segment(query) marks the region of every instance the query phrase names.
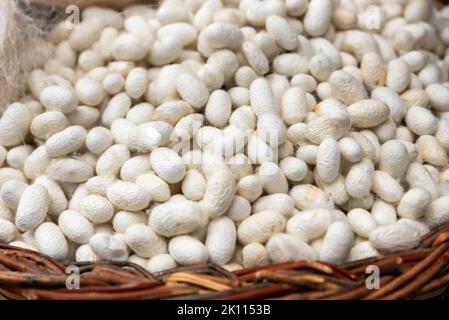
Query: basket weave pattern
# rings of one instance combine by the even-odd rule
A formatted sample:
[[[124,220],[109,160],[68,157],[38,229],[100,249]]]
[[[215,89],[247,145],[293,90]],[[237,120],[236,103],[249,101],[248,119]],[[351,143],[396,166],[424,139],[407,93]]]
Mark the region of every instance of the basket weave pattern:
[[[218,266],[211,263],[179,268],[161,273],[151,274],[133,263],[76,263],[80,273],[80,289],[67,289],[66,264],[59,263],[41,254],[31,251],[0,244],[0,294],[11,299],[213,299],[383,299],[391,300],[404,299],[426,299],[446,294],[449,282],[449,223],[439,230],[424,237],[419,247],[411,251],[353,262],[339,267],[319,262],[303,261],[272,265],[229,272]],[[380,290],[371,290],[366,287],[367,266],[377,266],[380,273]]]

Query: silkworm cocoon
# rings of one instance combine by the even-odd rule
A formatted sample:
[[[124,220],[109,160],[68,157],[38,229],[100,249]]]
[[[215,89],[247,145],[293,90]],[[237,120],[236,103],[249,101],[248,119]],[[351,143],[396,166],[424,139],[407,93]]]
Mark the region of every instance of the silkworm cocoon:
[[[323,35],[329,27],[331,21],[332,13],[332,0],[322,0],[324,1],[316,0],[310,1],[305,14],[303,23],[305,31],[311,36],[316,37]]]
[[[57,181],[66,182],[78,183],[86,181],[93,176],[94,172],[92,167],[86,162],[82,160],[67,158],[58,158],[51,161],[46,170],[46,174],[52,179]]]
[[[127,146],[119,144],[114,144],[104,151],[98,159],[96,166],[96,171],[97,175],[104,175],[115,176],[118,174],[123,163],[130,158],[130,153]]]
[[[292,197],[286,194],[280,193],[276,193],[278,194],[273,194],[261,197],[253,203],[252,207],[252,211],[255,213],[263,211],[275,211],[281,214],[286,217],[290,216],[294,208],[294,201]]]
[[[386,83],[387,87],[391,88],[399,93],[403,92],[408,86],[410,82],[410,71],[408,66],[403,60],[399,59],[394,59],[388,63],[387,68],[387,72]]]
[[[388,202],[398,202],[403,195],[403,188],[392,176],[387,173],[383,171],[375,171],[373,178],[372,191],[376,194],[382,199]]]
[[[231,171],[225,166],[220,166],[211,172],[205,172],[206,179],[207,183],[205,192],[203,198],[200,203],[201,207],[209,217],[217,217],[225,213],[231,205],[236,191],[236,185]],[[205,169],[203,164],[203,171]],[[215,165],[213,165],[214,169]]]
[[[129,137],[131,133],[136,127],[134,123],[129,120],[120,118],[113,121],[112,125],[110,127],[110,131],[112,135],[114,141],[118,144],[127,145],[129,141]]]
[[[160,121],[157,122],[167,124],[163,126],[154,125],[156,122],[150,122],[142,124],[131,129],[129,133],[127,141],[127,145],[131,151],[136,151],[142,153],[147,153],[152,150],[159,146],[166,145],[168,139],[167,135],[173,130],[172,126],[167,123]],[[164,132],[160,132],[162,128]]]
[[[5,168],[0,168],[0,187],[6,182],[10,180],[20,180],[18,181],[26,182],[27,180],[23,173],[19,170],[14,168],[4,167]]]
[[[146,265],[146,270],[147,270],[152,273],[155,273],[164,271],[176,268],[177,264],[173,258],[168,254],[163,253],[165,254],[159,254],[154,256],[150,258]]]
[[[80,51],[84,50],[88,48],[96,41],[104,27],[103,21],[98,17],[89,17],[80,23],[77,29],[73,31],[70,35],[68,39],[70,46],[75,50]]]
[[[327,138],[322,141],[318,149],[316,162],[316,166],[317,174],[320,180],[325,183],[329,183],[333,181],[338,176],[340,169],[340,153],[339,146],[336,140],[331,138]]]
[[[369,240],[373,247],[380,251],[389,252],[396,252],[405,250],[409,250],[417,246],[421,239],[421,235],[418,229],[404,223],[399,223],[397,222],[392,224],[381,226],[379,227],[370,234]]]
[[[336,264],[341,264],[345,262],[353,245],[354,241],[354,234],[352,230],[350,225],[346,222],[342,221],[336,221],[330,225],[323,240],[319,255],[319,260],[324,262]]]
[[[444,119],[440,119],[438,126],[437,132],[435,133],[435,137],[438,141],[445,149],[448,153],[449,151],[449,120]]]
[[[130,98],[127,93],[122,92],[112,97],[108,104],[104,110],[102,116],[102,122],[107,126],[111,126],[113,122],[117,119],[124,118],[126,114],[130,108],[132,103]]]
[[[217,65],[213,64],[205,64],[198,70],[197,74],[201,81],[205,83],[208,88],[209,91],[216,90],[222,87],[224,82],[224,74],[222,70]]]
[[[126,119],[137,125],[138,125],[151,121],[153,117],[154,113],[154,106],[148,103],[139,103],[131,108],[127,113],[126,115]]]
[[[250,71],[242,68],[246,68],[241,66],[241,72],[237,71],[235,76],[236,78],[236,82],[239,82],[246,87],[249,87],[251,83],[258,75],[262,75],[266,74],[269,70],[269,62],[264,52],[252,41],[247,41],[242,42],[241,50],[249,65],[253,69]]]
[[[358,30],[350,30],[343,33],[341,41],[340,46],[342,50],[351,53],[355,56],[358,61],[361,61],[364,55],[369,52],[380,52],[378,43],[371,33],[366,32]]]
[[[78,262],[93,262],[98,261],[98,258],[88,243],[87,243],[78,247],[75,254],[75,260]]]
[[[425,90],[417,88],[410,88],[402,93],[400,97],[403,100],[407,107],[418,106],[428,107],[430,100],[429,96]]]
[[[251,205],[249,201],[245,198],[241,196],[236,195],[231,205],[228,210],[227,209],[226,216],[227,216],[235,222],[239,222],[247,218],[251,213]]]
[[[395,122],[390,118],[389,119],[372,129],[374,133],[375,133],[381,143],[394,139],[396,135],[397,127]]]
[[[232,103],[232,107],[237,108],[243,106],[249,105],[249,92],[248,88],[242,87],[234,87],[228,90],[228,95],[229,93]]]
[[[257,125],[257,134],[263,141],[271,146],[276,147],[285,142],[286,138],[286,128],[282,120],[275,114],[270,113],[266,113],[258,116]]]
[[[185,176],[182,182],[182,193],[190,200],[196,201],[201,200],[204,194],[206,187],[206,181],[203,175],[196,169],[192,169],[187,171]]]
[[[125,90],[129,97],[133,99],[138,99],[143,96],[148,88],[148,84],[149,82],[148,77],[147,70],[143,68],[133,68],[129,73],[126,79],[125,86]]]
[[[93,153],[97,155],[101,154],[104,151],[111,146],[113,142],[113,138],[112,133],[108,129],[101,127],[95,127],[90,130],[87,134],[85,140],[85,144],[88,150]]]
[[[260,266],[268,264],[270,260],[268,256],[268,252],[264,245],[255,242],[247,245],[243,247],[242,252],[242,262],[244,267],[248,268]]]
[[[386,76],[386,67],[384,62],[382,58],[378,53],[374,52],[369,52],[363,56],[360,69],[362,74],[363,78],[365,84],[368,88],[373,89],[376,87],[384,85]]]
[[[130,226],[126,230],[125,235],[125,239],[128,246],[137,254],[141,257],[146,258],[150,258],[156,255],[166,253],[167,251],[167,246],[165,240],[154,232],[151,228],[143,224],[135,224]]]
[[[297,149],[296,156],[296,157],[303,161],[307,164],[311,165],[315,165],[318,151],[318,146],[311,144],[303,144]],[[309,171],[305,173],[307,177],[307,174]]]
[[[337,114],[333,115],[326,115],[320,116],[308,122],[305,133],[305,137],[310,141],[317,144],[321,143],[324,139],[329,138],[333,138],[337,140],[344,136],[348,131],[350,127],[350,120],[349,115]]]
[[[420,187],[429,191],[432,196],[432,200],[436,198],[438,194],[437,186],[429,171],[421,164],[414,162],[409,165],[406,174],[406,180],[410,187],[414,188],[415,187]]]
[[[274,98],[273,92],[269,83],[266,79],[262,78],[258,78],[252,82],[249,89],[250,93],[250,101],[251,107],[255,115],[259,116],[265,113],[275,113],[276,109],[276,106]]]
[[[386,104],[377,100],[370,99],[366,100],[362,100],[352,104],[348,107],[348,111],[350,116],[351,122],[352,125],[357,128],[368,128],[376,126],[387,120],[389,116],[390,111]]]
[[[272,15],[267,17],[265,21],[265,26],[268,33],[272,35],[276,42],[279,47],[290,52],[298,47],[298,40],[295,31],[291,27],[285,18],[278,15]]]
[[[449,98],[449,88],[441,84],[430,84],[430,85],[426,87],[426,91],[429,97],[431,106],[437,111],[443,111],[441,112],[449,111],[449,107],[447,102]]]
[[[55,224],[50,222],[46,222],[40,225],[34,232],[34,237],[36,245],[40,252],[56,260],[61,260],[65,259],[68,253],[68,244],[60,228]]]
[[[126,261],[128,258],[128,253],[126,245],[123,241],[116,236],[106,233],[99,232],[90,238],[89,243],[90,246],[95,255],[102,260],[111,261]]]
[[[23,166],[23,170],[26,177],[32,180],[36,178],[40,175],[45,174],[47,167],[50,162],[50,159],[47,154],[45,146],[40,146],[33,151],[26,159]]]
[[[391,204],[380,199],[377,199],[372,206],[371,210],[371,214],[378,226],[385,225],[391,224],[397,221],[397,216],[395,207]]]
[[[91,77],[87,76],[88,77],[84,77],[77,81],[75,88],[77,96],[82,103],[91,106],[97,106],[103,101],[104,97],[104,91],[101,84],[96,80]]]
[[[285,218],[279,213],[275,211],[262,211],[254,214],[250,216],[241,222],[238,227],[238,238],[241,243],[245,245],[254,242],[263,243],[269,239],[271,235],[278,232],[282,232],[285,226]]]
[[[0,219],[4,219],[13,222],[14,220],[14,218],[12,210],[6,206],[3,202],[4,201],[0,201]]]
[[[114,213],[114,209],[111,203],[105,198],[101,196],[95,195],[89,195],[80,200],[78,210],[87,218],[91,221],[96,224],[108,222],[112,217]]]
[[[350,197],[347,192],[345,186],[345,178],[339,174],[336,179],[329,183],[325,183],[321,181],[317,175],[315,170],[314,174],[315,182],[319,188],[321,188],[325,193],[329,195],[331,199],[335,204],[340,206],[347,202]]]
[[[146,268],[147,262],[148,264],[148,259],[140,257],[140,256],[136,254],[129,255],[128,262],[133,263],[143,268]]]
[[[250,202],[252,202],[259,198],[263,191],[263,184],[261,178],[257,175],[250,175],[244,177],[240,179],[237,185],[237,193],[248,200]]]
[[[150,196],[152,200],[159,202],[163,202],[169,199],[171,194],[170,189],[167,183],[163,180],[157,176],[153,174],[145,174],[138,177],[135,181],[135,183],[145,189],[145,190]]]
[[[438,166],[443,166],[447,165],[448,161],[448,157],[445,149],[434,136],[430,135],[422,135],[417,139],[416,144],[418,147],[419,155],[422,159],[424,161],[433,165]]]
[[[114,216],[112,223],[114,230],[119,233],[125,233],[128,227],[137,224],[145,224],[147,223],[148,217],[144,212],[140,211],[134,212],[127,211],[121,210],[123,211],[118,211]]]
[[[40,94],[40,101],[43,106],[48,110],[59,111],[63,113],[70,113],[76,108],[78,103],[78,99],[73,89],[63,86],[51,85],[53,86],[48,86],[43,89]]]
[[[334,206],[333,202],[328,195],[325,194],[322,190],[315,186],[310,184],[304,184],[302,185],[298,185],[294,187],[290,190],[290,194],[295,201],[295,207],[301,210],[307,210],[317,208],[323,208],[332,209]]]
[[[286,229],[287,233],[293,235],[306,242],[319,238],[324,235],[326,231],[329,226],[334,220],[332,212],[330,210],[318,208],[318,209],[305,210],[295,215],[287,221]]]
[[[232,172],[235,179],[238,180],[245,176],[250,175],[253,173],[253,168],[251,163],[249,159],[246,155],[242,153],[239,153],[226,160],[229,168]]]
[[[229,218],[225,216],[212,220],[209,224],[207,230],[207,235],[205,244],[208,250],[211,261],[221,265],[226,263],[230,261],[234,252],[236,244],[237,234],[236,228],[233,221]]]
[[[236,55],[232,51],[228,50],[219,50],[211,54],[208,58],[207,63],[217,65],[222,71],[224,75],[224,80],[225,82],[231,79],[239,66],[239,62]]]
[[[362,198],[367,195],[370,191],[373,183],[374,171],[374,166],[371,160],[365,158],[358,163],[354,164],[350,169],[346,177],[345,184],[347,192],[352,196],[358,198]]]
[[[124,33],[113,40],[112,44],[112,53],[113,57],[117,60],[134,61],[138,61],[144,58],[148,52],[147,44],[146,44],[137,36],[133,34],[128,33]]]
[[[8,152],[5,147],[1,146],[0,147],[0,166],[4,166],[3,165],[6,159],[7,153]]]
[[[401,122],[402,118],[406,115],[407,109],[405,104],[400,97],[397,92],[390,88],[386,87],[376,87],[371,93],[371,99],[380,100],[388,106],[390,110],[390,117],[397,123]]]
[[[287,90],[283,96],[281,104],[282,108],[282,119],[286,124],[291,125],[303,121],[307,114],[307,102],[306,95],[303,89],[296,87],[292,87]]]
[[[170,36],[165,38],[159,39],[154,42],[150,48],[149,58],[149,62],[153,65],[157,66],[161,66],[166,65],[174,61],[179,58],[183,51],[182,40],[177,37]]]
[[[151,166],[149,158],[147,155],[139,155],[125,161],[122,166],[120,172],[120,176],[124,181],[133,182],[141,175],[145,174],[151,170]]]
[[[285,176],[279,166],[273,162],[265,162],[260,165],[258,173],[260,177],[263,184],[264,189],[268,194],[283,193],[288,193],[288,182]]]
[[[243,41],[243,35],[239,28],[233,24],[221,22],[216,22],[207,26],[202,32],[207,43],[212,47],[216,49],[222,49],[226,48],[235,49],[239,48],[239,47]]]
[[[411,188],[404,194],[399,203],[397,207],[398,215],[403,218],[407,218],[416,220],[422,217],[425,213],[427,208],[431,202],[432,198],[430,193],[426,190],[421,188]]]
[[[162,26],[158,29],[157,36],[158,39],[163,39],[169,37],[167,36],[172,36],[182,41],[183,46],[187,46],[196,40],[197,36],[197,32],[191,24],[183,22],[177,22],[168,24]]]
[[[0,191],[0,197],[3,205],[10,209],[16,210],[23,193],[28,186],[29,185],[20,180],[9,180],[2,184]]]
[[[179,201],[169,202],[156,206],[150,213],[149,223],[153,230],[159,234],[168,237],[190,233],[200,226],[202,219],[202,214],[197,203],[190,201],[181,200]]]
[[[270,258],[274,263],[281,263],[304,260],[316,260],[317,256],[315,252],[312,247],[305,242],[290,234],[276,233],[271,236],[266,245],[267,250]]]
[[[375,249],[369,241],[362,241],[355,245],[351,250],[348,257],[348,261],[356,261],[369,258],[378,256],[379,252]]]
[[[316,80],[311,76],[307,74],[296,74],[291,78],[290,83],[292,87],[298,87],[305,91],[306,92],[312,92],[316,90],[317,84]]]
[[[360,236],[364,238],[368,238],[371,232],[377,228],[377,224],[376,222],[369,212],[363,209],[351,209],[347,215],[348,221],[355,233]]]
[[[181,265],[191,265],[206,262],[209,258],[207,247],[203,243],[196,239],[190,236],[184,235],[175,237],[170,240],[168,248],[170,256],[178,263]]]
[[[282,159],[280,163],[280,167],[287,179],[297,182],[302,180],[306,177],[308,170],[308,168],[306,164],[303,160],[293,157],[287,157],[283,159]]]
[[[11,149],[7,152],[6,159],[7,164],[12,168],[18,169],[22,169],[25,161],[28,156],[32,153],[34,149],[32,146],[28,145],[21,145]]]
[[[78,150],[83,146],[86,138],[87,132],[83,127],[79,126],[70,126],[59,132],[54,134],[47,140],[45,144],[47,155],[50,157],[55,158],[63,156]]]
[[[231,100],[229,95],[226,91],[222,90],[216,90],[211,93],[208,101],[205,108],[205,117],[208,122],[214,126],[220,128],[224,127],[228,121],[231,114],[232,106]]]
[[[15,223],[18,228],[23,231],[27,231],[35,228],[44,221],[47,214],[50,202],[49,194],[47,190],[44,186],[37,184],[33,184],[35,185],[28,186],[23,192],[18,205],[15,219]]]
[[[387,173],[395,178],[402,178],[405,173],[409,159],[409,154],[407,149],[403,143],[398,140],[390,140],[383,144],[381,148],[381,152],[379,165],[379,169]]]
[[[30,133],[37,138],[44,140],[56,133],[61,131],[70,125],[67,119],[63,113],[59,111],[49,111],[40,114],[33,118],[30,127]]]
[[[106,75],[102,82],[103,89],[108,93],[108,94],[113,95],[117,94],[123,90],[125,83],[125,79],[121,74],[117,73],[108,73],[110,74]]]
[[[209,92],[207,86],[197,77],[191,74],[187,73],[183,73],[177,77],[176,82],[176,87],[181,97],[193,107],[196,109],[200,109],[205,105],[208,100],[209,96]]]
[[[117,181],[110,186],[107,190],[107,197],[115,207],[124,210],[136,211],[141,210],[147,207],[151,199],[149,195],[144,188],[134,183],[129,182]]]
[[[76,211],[70,210],[66,210],[61,213],[58,219],[58,223],[59,227],[64,235],[70,240],[78,244],[84,244],[88,242],[90,238],[94,235],[94,229],[90,221],[85,218],[82,214]]]
[[[429,227],[433,229],[445,224],[449,221],[449,196],[442,196],[431,203],[426,213],[425,212],[424,220]]]
[[[151,165],[154,171],[165,181],[169,183],[174,183],[178,182],[183,179],[186,170],[184,164],[181,159],[176,152],[170,149],[166,148],[157,148],[150,153],[150,159]]]
[[[15,225],[11,222],[5,219],[0,219],[0,241],[4,243],[9,243],[13,241],[16,237],[17,231]]]
[[[99,110],[93,107],[83,106],[79,106],[74,111],[67,115],[67,118],[72,125],[77,125],[81,126],[85,128],[89,128],[93,126],[97,121],[99,118],[100,114]]]
[[[2,116],[0,120],[0,145],[7,147],[14,146],[22,143],[26,136],[28,132],[30,124],[32,120],[32,112],[27,108],[25,104],[19,103],[13,103],[7,107]]]
[[[353,163],[357,163],[363,159],[363,150],[360,145],[354,138],[350,137],[344,137],[338,141],[339,147],[341,154],[342,157],[346,160]]]
[[[53,180],[47,176],[43,175],[37,178],[33,183],[43,185],[47,189],[49,196],[50,203],[49,204],[48,212],[50,215],[57,216],[63,211],[67,208],[68,202],[65,194],[61,187]]]

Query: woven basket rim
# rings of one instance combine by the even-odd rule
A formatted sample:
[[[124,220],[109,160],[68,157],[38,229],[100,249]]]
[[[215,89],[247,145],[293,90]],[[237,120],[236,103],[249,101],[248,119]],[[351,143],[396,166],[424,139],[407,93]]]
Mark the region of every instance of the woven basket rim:
[[[242,269],[232,272],[212,263],[184,267],[153,274],[131,262],[64,262],[58,262],[40,253],[0,243],[0,294],[10,299],[75,299],[79,300],[94,299],[218,299],[238,300],[243,299],[330,299],[335,300],[346,299],[385,299],[389,300],[406,299],[427,299],[442,295],[447,290],[449,283],[449,223],[423,237],[420,246],[415,249],[351,262],[338,266],[317,261],[299,261]],[[80,290],[71,290],[66,287],[68,276],[66,272],[67,266],[77,266],[80,273]],[[367,266],[376,266],[380,273],[380,289],[372,290],[366,287]]]

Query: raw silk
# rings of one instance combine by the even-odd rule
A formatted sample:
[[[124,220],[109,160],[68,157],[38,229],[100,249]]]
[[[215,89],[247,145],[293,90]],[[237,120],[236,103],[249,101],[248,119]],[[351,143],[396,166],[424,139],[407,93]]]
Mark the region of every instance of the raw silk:
[[[65,12],[64,7],[70,4],[74,4],[82,8],[88,5],[102,5],[112,7],[121,6],[135,2],[137,0],[122,0],[118,1],[114,0],[0,0],[0,113],[3,112],[8,104],[16,100],[25,93],[25,86],[28,73],[33,69],[41,65],[50,58],[52,51],[52,45],[44,39],[45,35],[54,23],[63,17]]]
[[[0,3],[0,111],[4,110],[9,102],[19,98],[24,92],[27,73],[33,68],[43,63],[49,57],[51,50],[51,46],[43,38],[43,32],[36,20],[26,15],[19,8],[19,4],[14,0],[1,0]]]

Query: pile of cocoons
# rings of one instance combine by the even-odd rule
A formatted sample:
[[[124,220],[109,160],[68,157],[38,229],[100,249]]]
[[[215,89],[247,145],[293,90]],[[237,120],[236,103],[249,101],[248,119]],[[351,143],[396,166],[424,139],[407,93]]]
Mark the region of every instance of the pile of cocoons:
[[[59,261],[130,261],[154,272],[211,261],[230,270],[305,259],[337,264],[415,248],[425,234],[449,222],[449,7],[437,7],[428,0],[165,0],[158,6],[131,5],[119,12],[108,8],[90,7],[83,9],[81,23],[73,28],[64,21],[56,25],[46,39],[53,45],[53,58],[28,74],[27,93],[20,101],[5,106],[0,121],[0,242],[37,251]]]

